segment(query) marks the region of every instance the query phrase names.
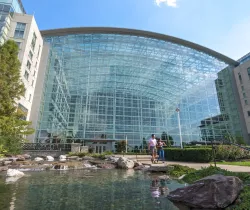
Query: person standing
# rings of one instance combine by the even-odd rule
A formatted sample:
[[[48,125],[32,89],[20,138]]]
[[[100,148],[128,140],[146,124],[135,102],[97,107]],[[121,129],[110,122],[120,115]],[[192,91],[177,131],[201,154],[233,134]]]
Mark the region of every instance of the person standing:
[[[156,146],[157,142],[155,138],[155,136],[156,135],[152,134],[150,140],[149,138],[148,148],[150,152],[152,157],[151,160],[152,163],[155,163],[156,155]]]
[[[158,152],[158,157],[157,162],[161,159],[164,164],[165,159],[164,155],[164,151],[163,146],[166,146],[165,142],[163,142],[160,138],[157,143],[157,147],[156,145]]]

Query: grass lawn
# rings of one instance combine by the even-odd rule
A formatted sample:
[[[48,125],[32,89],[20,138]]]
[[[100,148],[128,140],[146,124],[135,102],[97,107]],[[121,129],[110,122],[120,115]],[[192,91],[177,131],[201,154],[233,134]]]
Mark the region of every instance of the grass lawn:
[[[232,162],[225,162],[227,161],[223,162],[215,162],[218,164],[225,165],[229,165],[244,166],[249,166],[250,168],[250,160],[246,160],[248,161],[244,161]]]

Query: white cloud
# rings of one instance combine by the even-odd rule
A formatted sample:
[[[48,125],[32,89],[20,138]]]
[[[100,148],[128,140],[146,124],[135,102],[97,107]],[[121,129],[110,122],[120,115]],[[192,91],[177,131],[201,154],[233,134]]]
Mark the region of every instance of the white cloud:
[[[167,5],[168,6],[173,7],[177,7],[177,0],[154,0],[157,6],[159,6],[163,3]]]

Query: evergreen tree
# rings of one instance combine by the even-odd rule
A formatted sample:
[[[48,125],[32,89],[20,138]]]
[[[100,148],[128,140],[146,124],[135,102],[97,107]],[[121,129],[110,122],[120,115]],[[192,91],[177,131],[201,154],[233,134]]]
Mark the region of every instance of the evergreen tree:
[[[161,136],[161,138],[162,140],[167,142],[167,146],[170,147],[174,144],[173,137],[169,135],[165,132],[163,132]]]
[[[13,144],[19,140],[16,139],[22,140],[24,136],[33,133],[33,129],[29,128],[30,122],[25,121],[21,119],[24,115],[22,111],[18,109],[17,102],[20,98],[20,97],[24,95],[25,89],[20,77],[20,63],[18,59],[18,47],[14,41],[9,40],[3,44],[0,48],[0,145],[8,145],[8,150],[11,150],[11,146],[17,148]],[[6,139],[15,139],[14,143],[13,141],[8,140],[9,143],[6,143]]]
[[[16,42],[8,40],[4,45],[0,46],[0,91],[1,89],[0,96],[0,116],[8,116],[13,115],[16,111],[16,101],[20,99],[20,97],[24,94],[25,90],[25,89],[20,77],[20,63],[18,59],[18,46],[14,43]]]

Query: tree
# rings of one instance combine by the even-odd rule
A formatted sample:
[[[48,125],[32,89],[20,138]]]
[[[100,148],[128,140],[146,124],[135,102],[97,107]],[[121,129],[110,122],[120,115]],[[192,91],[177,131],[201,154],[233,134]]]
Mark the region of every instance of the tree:
[[[18,59],[18,46],[14,43],[16,42],[8,40],[4,45],[0,46],[0,91],[1,89],[0,96],[0,116],[8,116],[12,115],[17,112],[16,111],[17,106],[16,102],[20,99],[20,97],[24,95],[25,89],[24,85],[21,80],[20,75],[20,63]]]
[[[25,136],[34,132],[34,130],[29,127],[32,122],[25,121],[21,119],[26,115],[22,110],[18,109],[17,101],[24,95],[25,89],[20,77],[20,63],[18,59],[18,47],[14,41],[9,40],[3,44],[0,48],[0,144],[4,145],[9,151],[11,147],[16,148],[15,143],[20,143],[19,141],[23,140],[24,136]],[[12,139],[16,141],[12,141]]]
[[[169,147],[173,145],[174,143],[172,136],[169,135],[165,132],[163,132],[161,136],[161,138],[162,140],[167,142],[167,146]]]
[[[126,150],[126,141],[124,140],[120,141],[118,141],[117,144],[117,149],[116,147],[117,152],[125,152]]]

